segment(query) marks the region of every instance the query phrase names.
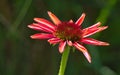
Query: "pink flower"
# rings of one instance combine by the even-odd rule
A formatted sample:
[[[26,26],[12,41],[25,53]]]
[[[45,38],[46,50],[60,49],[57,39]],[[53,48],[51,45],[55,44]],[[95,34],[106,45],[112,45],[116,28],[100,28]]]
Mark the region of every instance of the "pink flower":
[[[102,24],[99,22],[89,27],[82,29],[82,27],[81,26],[83,22],[85,17],[85,13],[83,13],[79,19],[75,22],[72,21],[72,20],[65,22],[60,21],[54,14],[48,11],[48,14],[51,19],[54,22],[52,23],[49,21],[43,18],[34,18],[34,22],[35,21],[37,22],[27,26],[29,27],[29,28],[40,31],[43,31],[43,33],[38,33],[31,36],[32,39],[48,39],[48,42],[51,44],[55,44],[59,43],[59,52],[62,53],[63,53],[64,49],[67,43],[70,46],[72,46],[76,48],[83,53],[86,58],[89,61],[87,62],[91,62],[91,58],[90,55],[87,50],[83,45],[83,43],[86,44],[88,44],[102,46],[106,46],[110,44],[108,43],[96,40],[91,38],[86,38],[96,33],[106,29],[107,28],[109,27],[107,26],[98,27]]]

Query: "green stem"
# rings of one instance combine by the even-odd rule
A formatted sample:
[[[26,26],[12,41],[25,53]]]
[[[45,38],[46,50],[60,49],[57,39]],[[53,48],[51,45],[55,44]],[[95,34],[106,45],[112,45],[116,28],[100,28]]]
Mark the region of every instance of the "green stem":
[[[25,0],[25,2],[21,9],[21,10],[13,23],[11,29],[10,27],[10,31],[7,33],[12,32],[10,33],[14,33],[18,30],[17,29],[22,21],[26,15],[28,11],[33,0]],[[17,34],[17,33],[16,32],[16,34]]]
[[[115,6],[117,2],[117,0],[108,0],[108,2],[107,2],[105,7],[101,10],[99,15],[96,21],[97,22],[101,22],[103,26],[105,24],[107,20],[110,15],[112,10]],[[100,36],[100,32],[99,34],[95,34],[94,37],[97,38]]]
[[[70,50],[70,48],[71,47],[67,46],[62,55],[60,67],[58,75],[64,75],[65,70],[68,58]]]

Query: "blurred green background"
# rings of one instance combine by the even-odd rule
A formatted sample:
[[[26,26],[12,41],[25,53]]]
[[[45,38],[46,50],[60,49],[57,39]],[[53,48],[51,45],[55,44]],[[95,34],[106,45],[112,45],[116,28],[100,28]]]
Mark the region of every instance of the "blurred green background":
[[[30,37],[29,36],[38,32],[28,28],[27,25],[28,25],[34,22],[33,19],[35,17],[42,17],[47,19],[50,20],[50,19],[47,14],[47,11],[50,11],[57,15],[62,21],[66,21],[72,18],[75,22],[83,12],[87,13],[86,14],[86,17],[84,23],[83,22],[83,27],[87,27],[99,21],[102,22],[102,25],[107,25],[110,27],[109,28],[102,32],[98,33],[92,37],[96,39],[102,40],[110,43],[111,45],[107,47],[90,46],[86,45],[85,45],[90,53],[92,57],[92,62],[90,65],[85,58],[82,53],[77,50],[74,52],[71,50],[66,70],[65,75],[120,75],[120,0],[0,0],[0,75],[57,75],[59,68],[60,61],[61,57],[61,55],[58,51],[58,45],[54,46],[54,47],[49,44],[46,40],[36,40],[30,39]]]

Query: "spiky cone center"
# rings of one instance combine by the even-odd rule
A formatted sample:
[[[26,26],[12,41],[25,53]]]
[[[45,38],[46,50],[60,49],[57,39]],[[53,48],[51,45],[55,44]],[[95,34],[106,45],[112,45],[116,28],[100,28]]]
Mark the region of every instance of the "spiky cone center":
[[[56,36],[61,39],[65,40],[69,40],[73,42],[75,41],[79,41],[80,40],[82,36],[81,37],[82,33],[82,32],[79,26],[73,23],[69,22],[63,22],[59,24],[56,29],[55,36]]]

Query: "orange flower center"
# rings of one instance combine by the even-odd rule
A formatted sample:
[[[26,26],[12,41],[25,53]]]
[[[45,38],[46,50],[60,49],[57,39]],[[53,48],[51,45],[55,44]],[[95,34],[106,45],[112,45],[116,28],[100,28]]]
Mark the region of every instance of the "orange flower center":
[[[69,40],[73,42],[76,41],[80,40],[81,38],[82,31],[81,31],[80,27],[73,23],[67,22],[62,22],[62,23],[58,25],[56,29],[55,36],[56,36],[64,40]]]

